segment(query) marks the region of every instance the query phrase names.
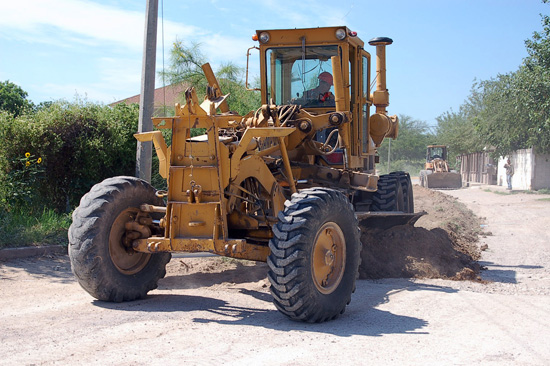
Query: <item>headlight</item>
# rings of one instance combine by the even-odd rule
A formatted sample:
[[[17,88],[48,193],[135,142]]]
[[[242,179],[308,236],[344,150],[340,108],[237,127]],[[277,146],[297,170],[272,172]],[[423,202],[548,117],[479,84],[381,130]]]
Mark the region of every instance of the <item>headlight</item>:
[[[265,43],[269,42],[270,38],[269,33],[265,32],[261,32],[259,36],[259,39],[261,43]]]
[[[345,29],[337,29],[335,33],[336,37],[338,40],[342,40],[345,39],[346,35],[346,33]]]

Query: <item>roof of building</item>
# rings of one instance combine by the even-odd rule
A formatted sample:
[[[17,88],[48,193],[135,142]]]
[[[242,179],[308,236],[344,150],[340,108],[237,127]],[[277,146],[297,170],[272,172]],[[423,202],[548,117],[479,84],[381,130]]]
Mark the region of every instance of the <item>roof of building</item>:
[[[187,87],[187,86],[182,83],[179,83],[155,89],[154,94],[154,106],[157,107],[166,105],[167,106],[173,106],[177,103],[182,101],[181,95]],[[124,103],[128,104],[137,103],[139,104],[141,95],[139,94],[131,97],[120,100],[110,104],[115,105],[120,103]]]

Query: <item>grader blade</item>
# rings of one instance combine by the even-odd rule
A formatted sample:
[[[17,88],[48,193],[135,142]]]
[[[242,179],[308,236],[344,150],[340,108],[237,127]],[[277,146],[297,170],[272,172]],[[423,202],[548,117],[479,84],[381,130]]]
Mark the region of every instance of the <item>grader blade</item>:
[[[414,226],[418,219],[427,213],[425,210],[417,213],[386,212],[357,212],[356,215],[358,219],[360,228],[363,230],[386,230],[392,227],[400,225],[409,225]]]

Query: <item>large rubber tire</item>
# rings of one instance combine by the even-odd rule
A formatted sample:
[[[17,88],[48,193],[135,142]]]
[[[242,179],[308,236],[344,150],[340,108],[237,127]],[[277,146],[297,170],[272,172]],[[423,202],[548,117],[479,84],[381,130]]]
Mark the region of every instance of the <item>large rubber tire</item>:
[[[403,202],[404,200],[403,211],[406,213],[414,213],[414,197],[413,188],[411,180],[409,173],[402,171],[391,172],[390,175],[396,177],[400,183],[403,191]]]
[[[285,202],[285,211],[279,213],[279,222],[273,227],[274,237],[269,244],[271,251],[268,261],[269,268],[268,277],[271,283],[271,290],[275,306],[284,314],[294,320],[309,322],[321,322],[334,319],[344,312],[354,290],[360,259],[360,233],[353,207],[346,196],[335,190],[320,188],[310,188],[293,195],[291,201]]]
[[[389,174],[387,175],[380,175],[378,182],[378,188],[373,197],[373,202],[371,207],[371,211],[381,211],[404,212],[405,203],[403,189],[398,177]]]
[[[146,296],[147,292],[157,287],[158,280],[164,277],[166,273],[165,268],[171,257],[170,253],[149,254],[136,252],[122,245],[122,237],[125,231],[124,224],[131,219],[141,204],[146,203],[163,206],[162,200],[155,195],[155,189],[146,182],[135,177],[116,177],[107,179],[97,184],[82,198],[79,207],[73,212],[73,222],[69,229],[69,255],[73,272],[81,286],[91,295],[100,300],[118,302],[140,299]]]

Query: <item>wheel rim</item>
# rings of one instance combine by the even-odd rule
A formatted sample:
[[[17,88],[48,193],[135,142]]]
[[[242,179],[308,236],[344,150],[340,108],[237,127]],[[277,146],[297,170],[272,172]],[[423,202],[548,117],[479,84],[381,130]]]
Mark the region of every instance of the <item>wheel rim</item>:
[[[321,227],[316,236],[313,249],[312,274],[316,288],[323,294],[330,294],[337,288],[341,281],[344,273],[346,258],[346,244],[344,234],[338,225],[333,222],[327,222]]]
[[[137,252],[130,248],[127,248],[123,243],[123,239],[126,232],[125,225],[128,221],[133,221],[138,211],[130,208],[125,210],[117,217],[112,226],[109,237],[109,252],[111,260],[117,269],[122,273],[128,275],[132,275],[137,273],[143,269],[147,264],[151,256],[150,254]]]

